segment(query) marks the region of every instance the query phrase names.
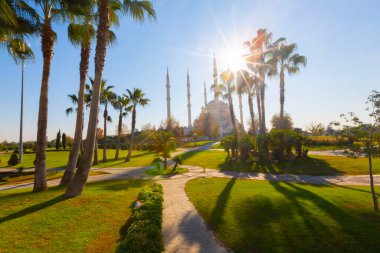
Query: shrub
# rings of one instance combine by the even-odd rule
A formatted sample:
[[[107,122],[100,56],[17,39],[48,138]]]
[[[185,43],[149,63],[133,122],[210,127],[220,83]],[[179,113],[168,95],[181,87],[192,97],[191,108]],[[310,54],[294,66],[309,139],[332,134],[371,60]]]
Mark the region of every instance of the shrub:
[[[230,151],[234,150],[232,149],[236,150],[238,146],[238,144],[235,139],[234,136],[235,135],[228,135],[222,139],[221,143],[224,147],[224,148],[228,155],[229,158],[230,156]]]
[[[304,157],[308,153],[303,151],[302,147],[307,141],[307,139],[296,132],[289,130],[271,130],[270,135],[270,146],[272,151],[272,155],[273,159],[280,161],[286,160],[290,160],[295,157],[300,158]],[[294,148],[296,152],[296,156],[292,152],[292,148]]]
[[[17,165],[19,163],[19,159],[18,155],[14,152],[14,154],[13,152],[9,160],[8,161],[8,165],[13,166]]]
[[[243,161],[248,161],[250,157],[250,153],[254,150],[254,141],[252,136],[247,134],[244,135],[240,137],[240,159]]]
[[[163,200],[162,193],[162,186],[156,183],[152,183],[145,189],[140,192],[138,196],[138,201],[141,202],[141,206],[134,205],[132,208],[132,216],[120,230],[121,236],[121,242],[117,248],[117,252],[146,252],[159,253],[164,250],[163,238],[161,233],[162,219],[162,204]]]

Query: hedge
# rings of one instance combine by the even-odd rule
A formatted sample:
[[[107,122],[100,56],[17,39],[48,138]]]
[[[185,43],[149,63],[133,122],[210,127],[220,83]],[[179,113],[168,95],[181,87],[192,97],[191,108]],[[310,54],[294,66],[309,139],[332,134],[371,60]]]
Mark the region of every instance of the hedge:
[[[121,235],[121,241],[117,249],[117,252],[135,252],[158,253],[164,251],[164,247],[163,238],[161,232],[162,223],[163,193],[162,186],[156,183],[151,183],[139,193],[138,197],[132,208],[132,214],[130,218],[121,229],[120,233]]]

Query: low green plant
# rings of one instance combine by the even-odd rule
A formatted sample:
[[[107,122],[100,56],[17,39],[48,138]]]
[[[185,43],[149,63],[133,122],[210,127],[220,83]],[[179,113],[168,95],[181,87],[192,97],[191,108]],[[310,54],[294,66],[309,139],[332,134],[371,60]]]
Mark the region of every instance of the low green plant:
[[[132,207],[132,216],[120,230],[121,236],[121,241],[117,249],[117,252],[146,252],[159,253],[164,250],[163,238],[161,233],[162,221],[162,207],[163,199],[162,195],[163,193],[162,186],[156,183],[152,183],[140,192],[136,201]]]

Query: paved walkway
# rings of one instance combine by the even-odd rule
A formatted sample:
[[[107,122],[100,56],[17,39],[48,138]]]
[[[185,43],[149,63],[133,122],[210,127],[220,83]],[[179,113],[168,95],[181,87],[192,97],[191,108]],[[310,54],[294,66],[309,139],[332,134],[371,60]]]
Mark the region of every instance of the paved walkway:
[[[201,175],[201,171],[196,172],[192,169],[186,176],[180,176],[157,181],[163,185],[164,195],[163,224],[162,230],[165,246],[165,252],[172,253],[176,252],[181,253],[221,253],[232,252],[223,247],[215,238],[212,231],[206,226],[202,217],[197,212],[193,205],[189,200],[184,190],[186,182],[190,179],[198,177]]]

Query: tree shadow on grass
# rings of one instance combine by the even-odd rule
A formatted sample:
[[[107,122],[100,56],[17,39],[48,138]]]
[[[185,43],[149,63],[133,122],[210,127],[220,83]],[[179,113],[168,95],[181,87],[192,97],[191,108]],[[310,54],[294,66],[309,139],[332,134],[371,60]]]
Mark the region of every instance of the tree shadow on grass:
[[[148,183],[146,181],[138,179],[132,179],[127,181],[125,180],[114,180],[111,182],[106,183],[103,187],[99,188],[99,191],[107,190],[108,191],[114,191],[127,190],[130,188],[140,188]],[[92,182],[95,183],[96,183],[96,182]],[[99,182],[97,182],[98,183],[99,185]]]
[[[237,178],[232,178],[226,185],[223,190],[219,195],[215,206],[210,215],[209,223],[212,227],[213,229],[217,229],[218,227],[222,222],[223,215],[232,189],[234,185],[236,182]]]
[[[195,150],[191,151],[185,152],[179,155],[178,155],[181,160],[185,163],[187,159],[188,159],[194,156],[200,152],[202,152],[202,150]]]
[[[268,173],[273,174],[285,174],[308,175],[340,175],[344,174],[343,172],[338,170],[322,159],[314,158],[307,158],[303,159],[284,162],[277,162],[279,163],[271,162],[261,162],[245,163],[234,161],[227,161],[217,166],[222,170],[236,171],[243,172]]]
[[[251,196],[246,196],[240,199],[235,203],[234,218],[238,223],[230,223],[232,236],[226,236],[235,252],[338,252],[376,252],[380,239],[377,235],[380,224],[380,216],[370,210],[366,211],[346,210],[336,205],[319,195],[292,183],[276,182],[270,182],[276,191],[286,198],[282,198],[277,195],[269,195],[259,194]]]
[[[54,205],[67,199],[62,195],[61,195],[54,198],[44,202],[33,205],[15,213],[13,213],[7,216],[0,218],[0,224],[5,222],[10,221],[14,219],[20,218],[39,211],[43,209],[47,208]]]

